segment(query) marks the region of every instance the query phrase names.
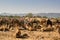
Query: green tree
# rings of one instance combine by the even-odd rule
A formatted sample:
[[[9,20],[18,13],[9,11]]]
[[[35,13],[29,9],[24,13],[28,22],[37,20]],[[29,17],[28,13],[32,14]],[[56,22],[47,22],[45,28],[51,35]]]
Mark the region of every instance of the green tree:
[[[33,17],[33,14],[31,13],[29,13],[25,16],[28,17]]]
[[[43,18],[49,18],[47,16],[43,16]]]
[[[40,18],[42,17],[38,15],[37,17]]]

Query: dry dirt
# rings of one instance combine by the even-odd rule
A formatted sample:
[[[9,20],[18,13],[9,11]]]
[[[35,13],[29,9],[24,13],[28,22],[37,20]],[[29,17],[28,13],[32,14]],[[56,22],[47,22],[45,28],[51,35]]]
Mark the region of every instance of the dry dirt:
[[[21,32],[22,34],[20,35],[26,34],[24,33],[28,34],[29,37],[25,38],[17,38],[13,37],[12,32],[8,31],[9,32],[1,32],[0,30],[0,40],[60,40],[60,36],[58,32],[45,32],[37,31],[33,31],[21,30]]]

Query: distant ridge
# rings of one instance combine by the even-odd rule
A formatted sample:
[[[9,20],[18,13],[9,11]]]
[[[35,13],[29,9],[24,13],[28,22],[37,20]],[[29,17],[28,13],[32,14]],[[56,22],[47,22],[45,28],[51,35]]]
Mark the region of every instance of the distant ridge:
[[[53,17],[60,17],[60,13],[37,13],[39,14],[34,14],[37,15],[42,16]]]
[[[60,17],[60,13],[33,13],[34,16],[42,16],[53,17]],[[10,13],[0,13],[0,16],[24,16],[28,14],[26,13],[18,13],[14,14]]]

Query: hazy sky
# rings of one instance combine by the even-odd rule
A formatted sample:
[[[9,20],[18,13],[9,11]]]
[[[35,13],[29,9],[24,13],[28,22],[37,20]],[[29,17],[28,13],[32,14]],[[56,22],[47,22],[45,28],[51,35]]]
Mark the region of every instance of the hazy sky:
[[[0,12],[15,13],[30,13],[28,12],[33,13],[60,13],[60,0],[0,0]]]

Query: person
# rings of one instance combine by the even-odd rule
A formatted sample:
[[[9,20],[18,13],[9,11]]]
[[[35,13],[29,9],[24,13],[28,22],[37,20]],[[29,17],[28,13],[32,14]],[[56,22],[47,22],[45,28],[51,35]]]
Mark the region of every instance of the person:
[[[49,18],[47,21],[47,27],[50,25],[52,28],[52,22]]]

